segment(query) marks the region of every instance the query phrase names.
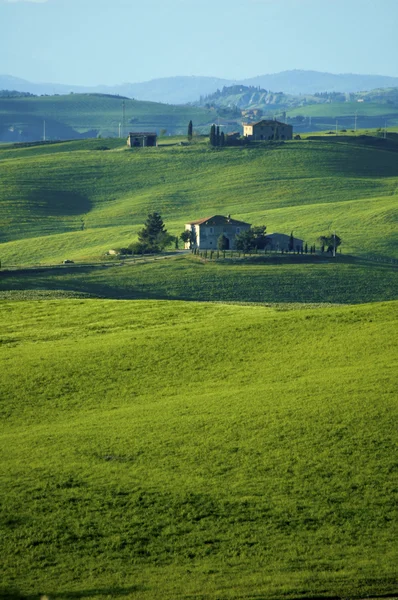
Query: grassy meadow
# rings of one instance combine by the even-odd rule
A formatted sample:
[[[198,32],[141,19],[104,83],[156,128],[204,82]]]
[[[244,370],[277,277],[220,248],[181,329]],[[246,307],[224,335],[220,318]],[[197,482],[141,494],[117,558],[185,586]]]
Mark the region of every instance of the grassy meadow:
[[[0,391],[2,420],[1,461],[2,597],[37,599],[41,593],[56,599],[79,598],[260,598],[359,597],[396,593],[397,548],[394,515],[397,368],[396,339],[397,303],[281,311],[275,308],[158,301],[126,301],[66,299],[39,301],[1,300],[0,345],[1,372]]]
[[[91,132],[90,137],[95,137],[96,133],[103,136],[118,136],[119,124],[123,122],[123,104],[124,102],[125,130],[127,135],[127,130],[168,129],[169,133],[182,133],[186,131],[189,120],[193,118],[198,126],[207,124],[215,118],[208,110],[196,107],[180,106],[143,101],[102,94],[73,94],[61,95],[12,98],[0,98],[0,133],[10,127],[22,131],[22,138],[33,139],[42,139],[43,127],[43,120],[46,119],[46,139],[73,139],[73,134]]]
[[[357,115],[357,125],[361,128],[384,128],[386,123],[389,129],[398,126],[398,113],[397,106],[379,102],[365,102],[361,103],[355,102],[333,102],[321,104],[311,104],[298,107],[287,111],[288,118],[294,118],[300,115],[308,119],[311,118],[311,127],[318,130],[324,127],[332,127],[333,129],[337,118],[340,128],[354,129],[355,123],[355,115]],[[308,132],[308,121],[305,128]]]
[[[0,279],[0,298],[11,291],[17,297],[23,297],[23,291],[31,294],[48,291],[65,294],[82,294],[92,297],[122,299],[152,299],[198,301],[270,303],[287,304],[295,303],[314,304],[354,304],[398,299],[398,265],[356,260],[338,255],[337,259],[306,256],[285,256],[275,255],[213,260],[202,260],[189,254],[156,259],[139,259],[105,264],[50,268],[4,271]]]

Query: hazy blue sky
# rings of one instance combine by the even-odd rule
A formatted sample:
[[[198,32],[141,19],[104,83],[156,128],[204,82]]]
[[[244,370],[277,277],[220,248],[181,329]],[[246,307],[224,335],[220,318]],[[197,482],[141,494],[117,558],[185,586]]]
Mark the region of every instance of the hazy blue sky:
[[[31,80],[73,84],[88,84],[134,82],[175,75],[207,75],[236,79],[291,69],[309,69],[339,73],[367,73],[398,76],[398,0],[0,0],[0,72]]]

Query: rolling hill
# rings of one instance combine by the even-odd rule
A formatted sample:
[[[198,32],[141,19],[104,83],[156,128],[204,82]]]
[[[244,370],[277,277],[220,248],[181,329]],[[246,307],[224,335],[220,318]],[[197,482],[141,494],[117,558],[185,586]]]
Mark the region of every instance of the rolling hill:
[[[396,233],[396,209],[398,182],[397,145],[373,138],[298,140],[279,145],[211,150],[205,141],[187,147],[163,146],[153,149],[128,151],[121,140],[96,140],[24,147],[4,147],[0,150],[2,195],[0,199],[0,249],[3,265],[57,262],[67,257],[76,260],[99,259],[109,248],[124,246],[131,242],[150,211],[159,210],[169,230],[176,235],[181,232],[186,221],[209,214],[229,214],[255,224],[266,223],[268,231],[293,232],[310,244],[330,228],[336,229],[344,240],[343,251],[363,256],[397,258]]]
[[[393,127],[398,124],[398,88],[380,89],[357,93],[346,93],[328,92],[315,94],[295,95],[272,91],[253,86],[234,85],[226,86],[214,93],[200,98],[194,105],[215,110],[221,115],[230,115],[236,119],[241,115],[241,119],[246,122],[257,121],[262,118],[276,118],[285,122],[290,122],[300,131],[324,130],[335,125],[336,119],[340,119],[340,127],[353,128],[364,128]]]
[[[0,142],[18,142],[42,140],[44,135],[44,120],[46,140],[71,139],[80,137],[119,136],[119,123],[123,126],[122,133],[127,135],[128,130],[155,130],[159,133],[163,129],[170,133],[185,133],[190,118],[194,121],[196,127],[205,126],[207,130],[214,119],[214,112],[200,108],[168,105],[151,102],[143,102],[121,97],[98,94],[72,94],[59,96],[21,97],[10,98],[0,97]]]
[[[0,300],[0,346],[1,476],[1,597],[8,600],[34,600],[45,593],[55,600],[125,598],[142,600],[271,598],[339,598],[392,597],[396,592],[395,478],[396,464],[396,303],[281,311],[275,308],[158,301],[109,301],[78,299],[38,301]]]

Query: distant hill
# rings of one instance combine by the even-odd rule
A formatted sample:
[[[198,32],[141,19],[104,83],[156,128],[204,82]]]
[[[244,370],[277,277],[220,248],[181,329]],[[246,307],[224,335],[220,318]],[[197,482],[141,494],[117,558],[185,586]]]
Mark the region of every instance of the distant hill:
[[[162,78],[140,83],[125,83],[112,86],[100,85],[93,87],[46,83],[34,83],[8,75],[0,75],[0,89],[13,90],[40,94],[99,93],[115,94],[124,95],[135,99],[177,104],[182,104],[199,100],[200,96],[208,95],[225,86],[236,84],[259,87],[269,90],[291,94],[312,94],[324,91],[350,93],[379,88],[385,88],[398,87],[398,77],[392,77],[376,75],[335,74],[301,70],[293,70],[279,73],[263,75],[238,81],[212,77],[184,76]]]
[[[125,83],[112,86],[100,85],[93,87],[46,83],[35,83],[6,75],[0,75],[0,89],[28,92],[39,95],[47,94],[51,95],[58,94],[83,93],[99,93],[124,95],[137,100],[174,104],[182,104],[195,101],[202,95],[210,94],[219,88],[232,83],[230,80],[210,77],[186,77],[182,76],[156,79],[141,83]]]
[[[335,120],[339,120],[341,128],[353,128],[356,119],[358,128],[373,128],[398,126],[398,87],[377,89],[366,92],[343,93],[339,92],[318,92],[314,94],[296,95],[270,91],[260,87],[251,85],[236,84],[231,86],[226,86],[212,94],[200,98],[196,105],[217,111],[221,116],[225,110],[239,121],[239,114],[243,121],[256,121],[263,117],[270,118],[276,118],[290,122],[302,131],[324,130],[335,126]]]
[[[214,112],[199,107],[170,105],[151,102],[138,101],[113,95],[95,94],[71,94],[67,95],[25,97],[0,97],[0,142],[20,142],[37,141],[43,139],[45,133],[47,140],[61,140],[103,136],[115,137],[119,135],[119,123],[121,127],[121,135],[127,135],[128,130],[154,130],[158,133],[170,134],[185,133],[189,120],[193,119],[195,131],[200,131],[203,127],[207,132],[214,119]]]
[[[377,88],[398,87],[398,77],[393,77],[374,75],[342,74],[333,74],[314,71],[298,70],[292,70],[279,73],[259,76],[247,79],[241,82],[245,85],[259,86],[266,89],[270,89],[274,91],[280,91],[291,94],[313,94],[319,92],[341,92],[345,93],[365,91]]]

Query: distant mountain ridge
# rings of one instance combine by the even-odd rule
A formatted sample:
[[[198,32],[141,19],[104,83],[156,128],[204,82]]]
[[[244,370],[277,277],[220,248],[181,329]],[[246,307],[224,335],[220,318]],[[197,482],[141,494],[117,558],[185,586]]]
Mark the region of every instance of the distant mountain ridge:
[[[36,83],[8,75],[0,75],[0,89],[12,90],[40,95],[44,94],[95,93],[103,93],[120,95],[139,100],[158,102],[170,104],[183,104],[198,101],[201,96],[212,94],[222,87],[237,84],[249,86],[258,86],[274,92],[283,92],[289,94],[311,94],[325,92],[334,92],[351,93],[370,90],[377,88],[398,87],[398,77],[393,77],[377,75],[335,74],[304,70],[292,70],[273,74],[268,74],[237,81],[213,77],[189,76],[180,76],[156,79],[140,83],[125,83],[112,86],[102,85],[90,87],[48,83]]]

